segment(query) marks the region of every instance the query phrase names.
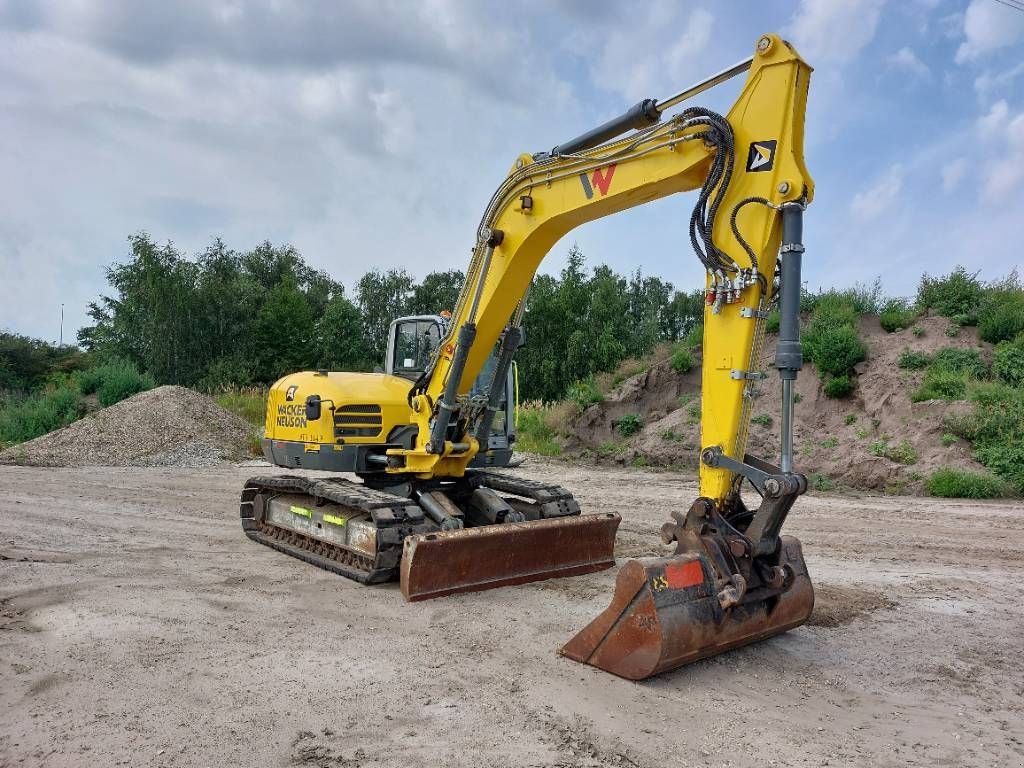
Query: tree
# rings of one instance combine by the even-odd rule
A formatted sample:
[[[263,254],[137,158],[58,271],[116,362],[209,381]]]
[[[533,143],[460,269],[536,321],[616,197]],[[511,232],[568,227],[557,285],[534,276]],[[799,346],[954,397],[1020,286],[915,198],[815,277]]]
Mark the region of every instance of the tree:
[[[271,382],[287,373],[314,367],[316,359],[313,332],[313,314],[305,295],[301,292],[291,277],[286,277],[270,291],[256,319],[254,331],[257,344],[257,379]]]
[[[390,324],[394,319],[410,313],[410,309],[414,285],[412,278],[403,270],[389,270],[385,272],[373,270],[363,275],[357,285],[357,305],[361,314],[365,345],[372,352],[374,359],[383,359],[387,344],[387,335]]]
[[[450,270],[443,272],[433,272],[428,274],[419,285],[415,285],[412,290],[412,296],[408,306],[408,314],[437,314],[444,310],[454,311],[462,287],[465,281],[465,274],[459,270]]]
[[[316,323],[316,335],[317,367],[329,370],[354,371],[371,369],[383,359],[383,355],[375,359],[371,350],[367,348],[363,331],[361,314],[358,308],[340,292],[332,298]]]

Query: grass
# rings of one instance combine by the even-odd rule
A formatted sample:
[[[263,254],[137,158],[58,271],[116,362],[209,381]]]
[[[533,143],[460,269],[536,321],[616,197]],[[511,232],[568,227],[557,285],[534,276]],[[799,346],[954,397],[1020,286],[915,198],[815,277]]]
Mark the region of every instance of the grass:
[[[65,387],[22,397],[7,396],[0,404],[0,444],[13,444],[23,442],[68,425],[82,416],[85,408],[81,395],[76,388]]]
[[[751,418],[751,423],[767,428],[771,428],[773,424],[773,419],[771,415],[767,414],[760,414]]]
[[[932,362],[931,356],[926,353],[913,351],[908,349],[903,351],[897,361],[898,367],[911,370],[919,370],[927,368]]]
[[[597,456],[604,458],[616,458],[621,456],[628,451],[628,447],[623,440],[610,440],[601,443],[596,450]]]
[[[876,456],[883,457],[900,464],[911,465],[917,462],[918,458],[918,454],[912,445],[905,439],[895,446],[890,446],[887,438],[883,438],[871,444],[868,449],[870,454]]]
[[[944,446],[948,447],[955,444],[958,440],[957,436],[951,433],[947,432],[942,435],[941,441]]]
[[[960,400],[966,398],[967,388],[967,377],[964,373],[930,367],[920,387],[911,393],[910,397],[913,402],[921,402],[931,400]]]
[[[998,382],[974,382],[969,388],[969,398],[973,405],[973,412],[968,415],[947,417],[945,425],[949,432],[970,441],[973,445],[975,458],[988,469],[1014,486],[1018,492],[1024,493],[1024,389],[1012,387]]]
[[[515,445],[516,449],[525,452],[549,456],[559,456],[562,452],[562,445],[557,432],[553,427],[549,419],[553,407],[537,402],[528,402],[520,405],[517,426],[517,437]]]
[[[837,447],[839,442],[837,437],[831,436],[820,441],[819,445],[823,448],[829,449]]]
[[[1010,495],[1012,490],[1007,483],[999,478],[987,473],[981,473],[949,468],[944,468],[936,471],[928,479],[926,486],[929,493],[934,496],[953,498],[968,498],[977,499],[998,498]]]
[[[681,434],[670,428],[667,428],[659,430],[658,435],[660,439],[670,442],[680,442],[685,439],[685,435]]]
[[[214,399],[218,405],[238,415],[256,427],[261,427],[265,424],[267,390],[259,387],[243,387],[241,388],[229,388],[213,394]]]
[[[845,425],[849,426],[855,424],[858,418],[856,414],[850,413],[845,416],[844,421]]]
[[[252,427],[249,440],[249,451],[254,456],[262,456],[262,446],[261,442],[264,432],[267,390],[260,387],[230,387],[217,392],[212,395],[218,405],[234,413],[247,421]]]
[[[835,481],[827,475],[823,473],[815,472],[808,477],[808,483],[813,490],[825,492],[830,491],[835,489],[836,485]]]

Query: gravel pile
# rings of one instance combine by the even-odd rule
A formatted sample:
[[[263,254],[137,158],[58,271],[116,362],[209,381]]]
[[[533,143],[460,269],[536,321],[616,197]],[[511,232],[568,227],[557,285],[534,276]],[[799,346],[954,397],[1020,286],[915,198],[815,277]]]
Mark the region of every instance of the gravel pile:
[[[241,460],[248,457],[252,426],[242,418],[221,407],[208,396],[180,386],[163,386],[139,394],[96,412],[66,427],[0,452],[0,463],[45,466],[170,466],[203,467]]]

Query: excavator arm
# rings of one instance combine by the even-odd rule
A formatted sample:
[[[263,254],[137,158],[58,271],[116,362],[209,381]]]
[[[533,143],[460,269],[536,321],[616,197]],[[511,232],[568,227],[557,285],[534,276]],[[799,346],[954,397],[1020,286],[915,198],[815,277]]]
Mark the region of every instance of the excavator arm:
[[[803,164],[803,126],[810,67],[782,39],[770,34],[760,39],[753,57],[661,103],[646,99],[620,118],[548,152],[521,155],[488,204],[479,226],[473,256],[449,332],[428,372],[414,388],[410,399],[420,430],[412,450],[394,450],[391,471],[460,476],[487,433],[509,363],[519,343],[525,296],[541,261],[555,243],[575,226],[680,192],[702,190],[691,223],[692,244],[707,269],[701,444],[739,461],[744,457],[752,390],[759,373],[755,369],[782,236],[782,208],[801,210],[813,195],[813,183]],[[742,91],[725,117],[694,107],[666,116],[680,102],[743,71],[748,72]],[[701,463],[701,495],[722,502],[734,489],[736,471],[730,465]],[[496,345],[500,345],[490,398],[472,401],[468,391]],[[685,252],[687,245],[666,243],[666,249]],[[609,141],[627,129],[635,129],[627,137]]]

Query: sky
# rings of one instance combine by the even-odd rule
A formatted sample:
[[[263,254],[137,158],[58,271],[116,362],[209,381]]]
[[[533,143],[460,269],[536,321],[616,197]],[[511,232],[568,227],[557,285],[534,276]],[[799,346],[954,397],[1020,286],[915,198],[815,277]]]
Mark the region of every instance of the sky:
[[[308,261],[350,287],[368,268],[403,268],[419,279],[429,271],[465,267],[482,209],[518,154],[549,148],[649,98],[661,99],[748,56],[761,32],[778,31],[813,66],[804,157],[816,184],[816,200],[806,214],[804,276],[811,288],[881,280],[890,295],[913,295],[921,272],[944,273],[960,263],[992,280],[1021,265],[1021,228],[1024,221],[1024,2],[1020,0],[797,0],[793,2],[554,0],[486,3],[460,0],[239,1],[0,0],[0,328],[56,341],[63,303],[65,342],[87,321],[87,304],[106,290],[104,268],[128,257],[128,235],[141,231],[195,255],[218,236],[240,251],[265,241],[294,244]],[[661,276],[685,291],[703,285],[703,273],[689,246],[686,227],[694,197],[679,195],[579,227],[553,248],[540,270],[556,274],[574,242],[592,263]],[[738,93],[738,79],[696,102],[724,113]]]

